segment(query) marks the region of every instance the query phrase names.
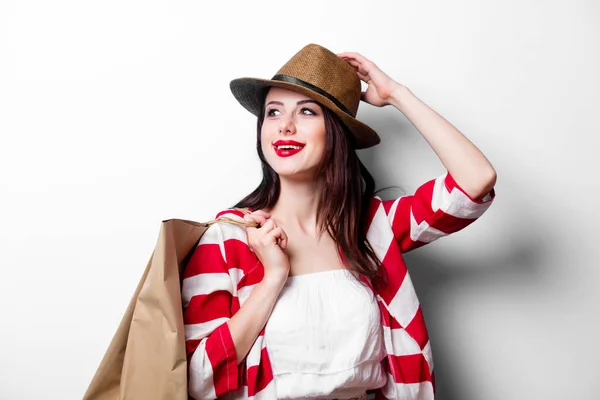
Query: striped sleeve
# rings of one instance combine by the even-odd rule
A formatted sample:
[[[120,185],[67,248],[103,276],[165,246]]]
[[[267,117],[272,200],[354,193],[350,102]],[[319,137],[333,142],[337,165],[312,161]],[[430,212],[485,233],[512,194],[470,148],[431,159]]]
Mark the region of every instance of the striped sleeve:
[[[227,322],[232,314],[235,290],[226,259],[223,228],[219,222],[209,227],[202,236],[187,265],[183,275],[182,290],[182,299],[184,310],[185,341],[188,360],[188,382],[189,394],[195,399],[215,399],[228,392],[239,389],[238,368],[235,346]]]
[[[471,224],[487,210],[495,197],[495,189],[478,199],[472,198],[459,186],[449,172],[421,185],[413,195],[403,196],[394,200],[384,200],[383,204],[388,220],[391,224],[395,239],[399,244],[402,254],[432,242],[439,238],[458,231]]]

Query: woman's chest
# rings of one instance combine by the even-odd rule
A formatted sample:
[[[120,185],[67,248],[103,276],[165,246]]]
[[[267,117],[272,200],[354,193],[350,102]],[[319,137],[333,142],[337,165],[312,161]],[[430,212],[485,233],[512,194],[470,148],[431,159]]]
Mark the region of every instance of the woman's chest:
[[[292,372],[329,374],[333,371],[351,370],[364,362],[379,363],[384,355],[383,350],[383,335],[379,307],[373,292],[352,272],[345,269],[339,269],[289,277],[280,294],[266,325],[264,336],[278,373]]]
[[[292,233],[288,235],[288,243],[287,247],[284,251],[288,257],[290,264],[290,275],[292,276],[345,268],[337,244],[329,235],[325,234],[318,238],[311,237],[300,234]]]

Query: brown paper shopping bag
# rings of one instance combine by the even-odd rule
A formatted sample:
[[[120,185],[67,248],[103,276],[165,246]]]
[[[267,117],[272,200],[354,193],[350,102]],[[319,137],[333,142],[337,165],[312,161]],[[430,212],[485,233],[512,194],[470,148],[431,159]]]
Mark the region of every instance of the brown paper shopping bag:
[[[218,220],[243,226],[257,226],[252,222],[243,222],[225,217],[203,223],[178,219],[163,220],[156,246],[118,328],[82,400],[187,400],[187,364],[181,294],[181,276],[187,262],[201,237],[211,224]],[[237,209],[245,214],[251,213],[248,209]]]
[[[180,277],[187,257],[191,252],[207,228],[207,224],[184,220],[172,219],[162,222],[159,236],[156,246],[120,324],[83,398],[85,400],[187,400],[187,367],[181,295]]]

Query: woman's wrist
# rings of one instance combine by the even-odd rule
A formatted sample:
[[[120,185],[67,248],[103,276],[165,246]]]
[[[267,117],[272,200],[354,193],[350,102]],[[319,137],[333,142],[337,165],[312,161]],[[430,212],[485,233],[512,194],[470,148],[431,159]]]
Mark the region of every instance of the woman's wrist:
[[[261,283],[264,286],[269,289],[277,290],[278,293],[285,283],[288,276],[288,272],[281,272],[266,272]]]
[[[404,85],[398,84],[392,91],[389,99],[389,103],[401,111],[403,106],[404,102],[408,97],[413,96],[412,92]]]

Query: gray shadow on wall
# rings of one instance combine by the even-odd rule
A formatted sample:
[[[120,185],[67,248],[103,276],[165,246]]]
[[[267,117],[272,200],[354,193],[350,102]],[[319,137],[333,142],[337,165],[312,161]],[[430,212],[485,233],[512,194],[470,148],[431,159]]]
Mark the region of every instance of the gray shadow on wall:
[[[436,400],[479,400],[465,376],[458,371],[452,357],[452,344],[447,337],[449,327],[443,323],[444,306],[448,298],[459,297],[464,286],[483,287],[495,292],[508,293],[522,290],[543,292],[549,277],[544,265],[545,243],[554,242],[549,236],[552,232],[545,233],[543,239],[529,232],[536,232],[542,219],[535,209],[526,209],[522,203],[513,209],[518,210],[506,216],[510,219],[505,226],[511,226],[510,231],[498,231],[494,233],[503,239],[504,248],[501,254],[494,257],[474,260],[472,255],[465,254],[464,260],[454,252],[451,259],[432,254],[425,249],[435,243],[408,253],[404,257],[421,304],[424,314],[432,344],[436,385]],[[394,166],[394,160],[390,160],[389,148],[400,148],[407,138],[414,135],[420,135],[411,124],[397,112],[393,115],[389,114],[377,119],[377,124],[370,125],[381,135],[383,147],[377,146],[372,149],[360,150],[359,156],[377,182],[393,182],[401,187],[403,182],[396,182],[399,173]],[[400,191],[395,193],[385,192],[387,196],[381,195],[384,199],[412,193]],[[487,213],[494,212],[494,204]],[[511,177],[498,177],[504,181]],[[477,221],[473,224],[484,223],[486,221]]]
[[[432,344],[436,385],[436,400],[457,400],[478,399],[469,385],[469,381],[456,367],[456,363],[453,358],[455,344],[448,337],[448,330],[456,330],[455,326],[448,327],[444,321],[444,312],[448,298],[460,297],[465,287],[479,287],[491,292],[513,293],[517,290],[543,290],[542,286],[546,285],[543,262],[544,249],[541,243],[534,237],[514,237],[511,249],[502,257],[490,260],[462,260],[454,258],[450,260],[417,249],[404,255],[410,274],[423,309]],[[465,325],[465,331],[470,328]]]

